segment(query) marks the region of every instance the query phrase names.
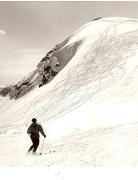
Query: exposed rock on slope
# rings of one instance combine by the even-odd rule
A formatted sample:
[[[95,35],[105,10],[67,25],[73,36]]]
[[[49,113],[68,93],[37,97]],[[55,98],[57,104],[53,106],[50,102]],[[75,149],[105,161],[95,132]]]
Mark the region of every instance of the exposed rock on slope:
[[[22,80],[17,83],[18,84],[13,85],[3,88],[0,89],[0,95],[4,97],[8,95],[9,95],[10,99],[17,99],[23,96],[27,93],[33,89],[37,86],[41,87],[42,86],[50,82],[66,65],[74,55],[76,53],[77,47],[78,47],[80,43],[78,42],[74,43],[74,45],[72,46],[66,46],[68,39],[67,39],[61,43],[60,44],[55,46],[55,48],[54,48],[46,54],[46,56],[42,58],[42,60],[38,63],[37,68],[36,70],[35,70],[29,75]]]

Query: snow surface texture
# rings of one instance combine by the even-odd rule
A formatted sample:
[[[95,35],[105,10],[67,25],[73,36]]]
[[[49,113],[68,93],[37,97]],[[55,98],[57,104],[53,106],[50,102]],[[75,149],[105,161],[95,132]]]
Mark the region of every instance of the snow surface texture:
[[[0,142],[1,146],[0,151],[1,156],[0,161],[0,166],[44,166],[48,167],[59,166],[138,166],[138,115],[137,111],[138,103],[138,77],[138,20],[126,18],[113,18],[104,18],[94,21],[89,22],[64,41],[58,53],[58,61],[61,56],[60,64],[64,64],[64,68],[60,72],[49,84],[40,88],[36,88],[20,99],[10,101],[8,97],[4,98],[0,97],[0,112],[1,116],[0,121]],[[44,145],[43,156],[24,156],[30,144],[30,140],[26,132],[28,126],[33,117],[36,117],[43,126],[47,135]],[[38,150],[40,153],[41,143]],[[67,60],[65,64],[64,59]]]

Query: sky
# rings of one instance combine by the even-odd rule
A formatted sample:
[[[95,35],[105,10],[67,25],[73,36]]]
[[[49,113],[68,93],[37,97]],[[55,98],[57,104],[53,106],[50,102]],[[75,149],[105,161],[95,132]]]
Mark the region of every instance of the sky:
[[[138,14],[137,12],[138,6],[138,2],[134,2],[130,1],[126,2],[108,1],[87,1],[48,1],[24,1],[8,2],[0,1],[0,85],[9,85],[15,83],[20,80],[34,69],[35,69],[37,64],[46,53],[56,45],[54,44],[61,42],[75,31],[86,23],[97,17],[105,17],[109,16],[126,17],[138,18]]]

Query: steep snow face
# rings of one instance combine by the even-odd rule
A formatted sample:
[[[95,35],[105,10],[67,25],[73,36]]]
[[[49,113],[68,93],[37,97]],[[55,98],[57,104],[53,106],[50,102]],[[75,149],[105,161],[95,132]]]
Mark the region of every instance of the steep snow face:
[[[124,18],[103,18],[96,21],[92,21],[88,23],[81,28],[60,44],[57,51],[52,54],[52,57],[57,55],[57,59],[62,66],[62,71],[48,84],[39,89],[38,87],[32,91],[27,95],[16,101],[9,102],[8,98],[0,100],[1,110],[0,108],[1,119],[0,128],[6,128],[28,123],[32,117],[37,117],[40,122],[49,122],[49,127],[54,131],[66,127],[68,128],[69,132],[76,128],[83,128],[105,126],[111,126],[111,125],[129,122],[136,121],[137,117],[137,112],[136,108],[138,104],[136,100],[138,95],[137,86],[137,78],[138,73],[137,69],[138,61],[138,21],[134,19]],[[127,113],[122,109],[128,109]],[[52,122],[58,118],[58,121]],[[2,106],[4,102],[6,106]],[[61,116],[66,114],[66,116]]]
[[[82,104],[89,99],[95,96],[95,94],[108,87],[112,85],[119,80],[123,81],[124,79],[128,77],[135,67],[137,67],[137,51],[138,35],[137,31],[138,25],[137,21],[127,19],[118,21],[120,19],[114,20],[102,19],[97,21],[91,22],[87,24],[78,31],[72,36],[70,38],[67,45],[70,45],[70,47],[76,42],[81,42],[77,51],[69,63],[56,78],[48,87],[53,91],[47,92],[54,97],[48,100],[47,115],[50,109],[51,114],[48,118],[49,119],[52,114],[52,112],[55,117],[55,113],[60,115],[65,112],[70,110]],[[57,90],[53,90],[54,88]],[[56,109],[58,109],[56,113]]]

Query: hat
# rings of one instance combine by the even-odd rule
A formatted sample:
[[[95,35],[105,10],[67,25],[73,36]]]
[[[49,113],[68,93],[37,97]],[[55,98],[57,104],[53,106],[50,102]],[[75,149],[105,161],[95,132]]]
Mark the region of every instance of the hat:
[[[36,123],[37,119],[36,121],[36,118],[33,118],[32,121],[34,123]]]

